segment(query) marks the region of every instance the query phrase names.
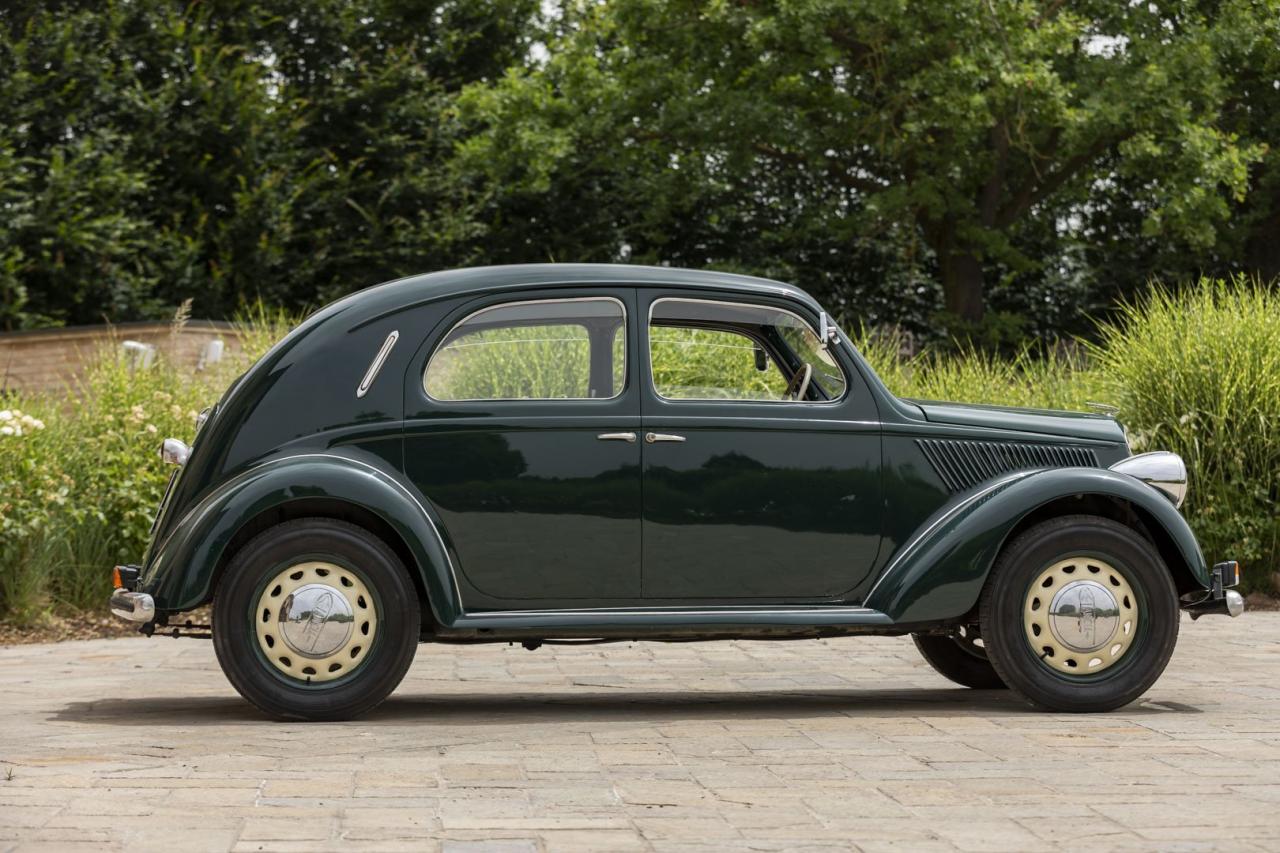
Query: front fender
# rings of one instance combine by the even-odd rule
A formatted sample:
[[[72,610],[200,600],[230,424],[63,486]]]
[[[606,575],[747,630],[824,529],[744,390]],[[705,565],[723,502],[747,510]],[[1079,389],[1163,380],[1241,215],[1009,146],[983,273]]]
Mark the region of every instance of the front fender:
[[[157,543],[144,570],[142,588],[154,597],[158,611],[182,611],[198,606],[211,598],[215,572],[236,532],[261,513],[298,500],[325,498],[352,504],[378,516],[400,535],[414,556],[416,565],[408,568],[419,573],[436,620],[450,625],[460,613],[459,599],[447,550],[435,522],[417,497],[383,469],[368,461],[333,452],[290,456],[252,467],[223,483],[190,508],[162,542]]]
[[[974,607],[996,557],[1013,529],[1036,509],[1058,499],[1081,495],[1098,495],[1124,500],[1139,508],[1170,537],[1190,574],[1206,589],[1210,583],[1209,572],[1197,542],[1185,519],[1161,493],[1132,477],[1106,469],[1084,468],[1062,468],[1013,473],[957,496],[923,524],[919,532],[896,552],[865,598],[865,606],[883,612],[900,625],[933,622],[961,617]]]

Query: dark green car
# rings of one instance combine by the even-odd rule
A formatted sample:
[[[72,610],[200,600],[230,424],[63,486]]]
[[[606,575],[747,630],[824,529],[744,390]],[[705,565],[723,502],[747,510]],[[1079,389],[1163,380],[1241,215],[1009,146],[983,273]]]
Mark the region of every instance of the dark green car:
[[[926,660],[947,678],[970,687],[1008,687],[1037,706],[1062,711],[1101,711],[1133,701],[1159,677],[1175,645],[1180,613],[1240,613],[1235,562],[1208,567],[1179,509],[1187,484],[1182,461],[1168,452],[1131,456],[1122,428],[1111,417],[909,401],[892,395],[813,299],[793,285],[721,273],[609,265],[534,265],[460,270],[407,278],[361,291],[312,315],[237,380],[203,419],[192,446],[169,438],[161,453],[175,468],[143,565],[118,567],[112,610],[148,632],[191,633],[177,614],[213,602],[212,639],[227,677],[242,695],[272,716],[308,719],[342,719],[372,709],[402,680],[419,642],[576,642],[596,640],[791,639],[860,634],[912,635]]]

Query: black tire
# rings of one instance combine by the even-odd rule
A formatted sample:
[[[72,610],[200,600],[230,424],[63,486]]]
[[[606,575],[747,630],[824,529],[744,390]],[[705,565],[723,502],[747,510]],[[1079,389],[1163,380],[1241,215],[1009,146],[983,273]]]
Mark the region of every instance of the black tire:
[[[988,659],[983,648],[972,641],[977,637],[953,635],[912,634],[915,644],[924,659],[933,669],[946,678],[960,685],[975,689],[1003,689],[1007,687]]]
[[[1170,571],[1152,544],[1142,534],[1117,522],[1097,516],[1079,515],[1051,519],[1026,531],[1006,545],[997,560],[980,601],[980,621],[987,654],[997,673],[1010,689],[1032,705],[1045,710],[1074,713],[1105,712],[1129,704],[1144,694],[1163,672],[1175,647],[1179,625],[1178,595]],[[1024,607],[1038,606],[1032,584],[1062,562],[1078,557],[1089,573],[1098,569],[1089,558],[1107,564],[1134,593],[1137,606],[1134,635],[1118,658],[1098,672],[1075,675],[1060,671],[1043,660],[1056,655],[1033,648],[1029,633],[1039,625],[1024,624]],[[1100,652],[1070,653],[1072,665]]]
[[[280,523],[253,538],[232,558],[217,587],[213,608],[213,641],[219,663],[232,685],[247,700],[267,714],[280,719],[327,721],[350,719],[372,710],[397,687],[411,664],[419,640],[420,610],[418,595],[401,561],[383,541],[356,525],[335,519],[309,518]],[[330,563],[350,572],[372,595],[376,629],[363,657],[349,672],[320,683],[305,682],[280,671],[267,660],[265,646],[259,643],[256,620],[263,590],[280,572],[309,560]]]

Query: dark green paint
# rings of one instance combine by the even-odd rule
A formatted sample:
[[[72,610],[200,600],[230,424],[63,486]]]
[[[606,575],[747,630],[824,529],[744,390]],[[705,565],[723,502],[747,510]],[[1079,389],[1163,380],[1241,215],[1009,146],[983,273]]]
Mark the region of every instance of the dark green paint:
[[[434,632],[444,638],[486,640],[518,636],[725,636],[866,631],[887,633],[958,618],[972,608],[996,554],[1020,521],[1040,506],[1076,495],[1101,495],[1130,504],[1149,528],[1161,530],[1181,559],[1171,569],[1207,587],[1206,563],[1185,521],[1162,495],[1131,478],[1102,469],[1067,468],[1010,474],[952,496],[914,443],[920,438],[1045,442],[1089,447],[1105,467],[1129,455],[1122,431],[1113,420],[1100,416],[909,401],[894,397],[845,341],[833,350],[849,380],[848,394],[830,403],[673,402],[652,393],[645,322],[651,301],[670,295],[787,307],[817,327],[820,308],[809,296],[789,285],[721,273],[620,266],[538,265],[445,272],[380,285],[328,306],[304,322],[230,387],[203,430],[163,509],[141,582],[163,612],[184,611],[209,600],[233,540],[266,513],[295,513],[320,505],[372,514],[399,538],[428,597]],[[439,403],[422,391],[422,372],[436,344],[458,320],[481,307],[514,299],[610,295],[626,305],[629,355],[625,390],[612,400]],[[366,396],[354,394],[373,356],[393,328],[401,336]],[[682,434],[685,443],[644,444],[645,431]],[[636,432],[637,443],[597,441],[599,432]]]

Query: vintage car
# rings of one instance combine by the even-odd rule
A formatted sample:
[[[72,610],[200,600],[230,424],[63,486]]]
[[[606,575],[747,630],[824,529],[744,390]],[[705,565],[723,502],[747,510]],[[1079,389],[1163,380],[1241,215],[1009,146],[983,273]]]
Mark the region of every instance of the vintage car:
[[[210,635],[227,678],[244,697],[271,716],[312,720],[345,719],[378,705],[403,678],[419,643],[658,641],[821,638],[855,634],[912,635],[926,661],[946,678],[975,689],[1007,687],[1037,707],[1074,713],[1114,709],[1143,695],[1168,664],[1181,614],[1241,613],[1236,562],[1208,566],[1179,508],[1187,491],[1184,463],[1172,453],[1133,454],[1113,417],[906,400],[892,394],[813,298],[792,285],[731,274],[633,266],[551,264],[465,269],[406,278],[366,289],[319,310],[262,357],[201,417],[192,444],[165,439],[160,455],[175,467],[142,566],[117,566],[111,610],[150,633]],[[212,602],[212,626],[195,626],[178,615]]]

